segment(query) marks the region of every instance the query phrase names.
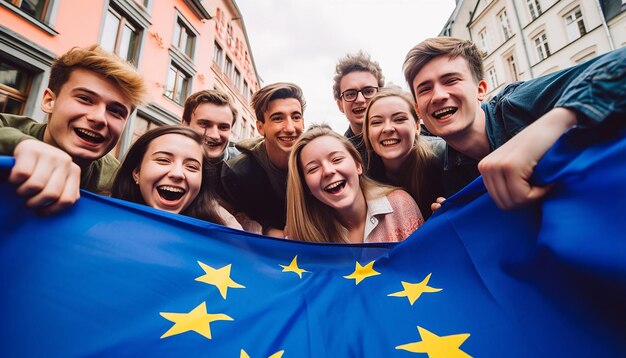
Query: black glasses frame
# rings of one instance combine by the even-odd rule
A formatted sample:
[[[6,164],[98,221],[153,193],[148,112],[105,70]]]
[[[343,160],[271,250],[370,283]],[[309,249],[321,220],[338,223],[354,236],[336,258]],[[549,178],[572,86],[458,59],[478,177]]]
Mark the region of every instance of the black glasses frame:
[[[379,87],[375,86],[367,86],[358,90],[354,89],[348,89],[341,93],[340,98],[342,98],[347,102],[354,102],[358,98],[358,94],[361,93],[365,99],[369,99],[376,95],[379,91]],[[354,99],[350,100],[345,97],[347,96],[345,96],[347,92],[354,92],[355,96]],[[369,90],[371,90],[372,89],[376,90],[372,94],[368,96],[363,92]]]

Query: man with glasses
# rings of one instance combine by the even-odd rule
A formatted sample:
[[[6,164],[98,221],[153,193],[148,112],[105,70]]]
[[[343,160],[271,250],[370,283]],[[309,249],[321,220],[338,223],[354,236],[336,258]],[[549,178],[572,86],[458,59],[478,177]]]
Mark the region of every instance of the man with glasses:
[[[384,85],[384,78],[379,63],[371,60],[370,56],[362,52],[354,54],[349,54],[339,60],[336,66],[336,72],[334,78],[333,91],[339,110],[345,115],[349,122],[349,127],[344,134],[360,153],[366,168],[368,167],[368,160],[367,151],[362,138],[362,129],[364,121],[366,108],[370,100]]]

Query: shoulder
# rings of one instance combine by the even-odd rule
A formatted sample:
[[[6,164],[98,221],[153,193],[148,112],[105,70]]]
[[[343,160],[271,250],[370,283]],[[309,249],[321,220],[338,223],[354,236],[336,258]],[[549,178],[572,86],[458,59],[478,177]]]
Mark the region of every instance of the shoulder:
[[[235,157],[224,162],[222,166],[222,176],[227,175],[242,176],[251,175],[257,172],[260,168],[258,163],[254,156],[249,153],[241,153]]]
[[[387,194],[387,198],[392,207],[394,211],[399,210],[403,211],[408,210],[415,210],[419,211],[419,210],[415,201],[406,191],[400,189],[396,189]]]

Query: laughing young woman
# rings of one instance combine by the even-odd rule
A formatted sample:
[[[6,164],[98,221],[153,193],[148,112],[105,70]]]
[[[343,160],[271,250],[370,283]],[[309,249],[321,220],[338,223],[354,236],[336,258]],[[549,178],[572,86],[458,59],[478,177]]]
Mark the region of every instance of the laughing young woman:
[[[442,158],[445,150],[445,143],[441,138],[430,136],[421,136],[419,119],[415,110],[412,98],[409,94],[395,88],[384,88],[371,101],[366,111],[364,127],[364,141],[370,157],[377,156],[376,160],[370,158],[371,165],[367,172],[369,176],[378,181],[400,187],[408,192],[417,203],[425,218],[430,217],[432,210],[438,207],[444,193],[442,177],[443,171],[443,162]]]
[[[131,147],[119,169],[112,187],[112,197],[142,204],[173,213],[189,216],[239,229],[242,228],[235,218],[217,204],[213,191],[208,184],[208,175],[204,175],[210,168],[206,151],[203,145],[203,136],[188,128],[180,126],[161,126],[146,132]]]
[[[358,152],[346,138],[341,136],[325,125],[315,125],[302,135],[294,145],[289,161],[289,171],[287,193],[287,229],[289,238],[312,242],[347,242],[351,243],[374,242],[397,242],[405,239],[423,223],[423,218],[414,200],[405,192],[397,188],[379,184],[364,176],[362,160]]]

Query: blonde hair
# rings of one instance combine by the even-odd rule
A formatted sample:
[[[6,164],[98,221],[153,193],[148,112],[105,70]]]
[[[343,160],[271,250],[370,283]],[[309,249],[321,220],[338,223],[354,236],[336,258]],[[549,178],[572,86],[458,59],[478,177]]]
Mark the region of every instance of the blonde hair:
[[[311,242],[348,242],[347,231],[338,220],[334,210],[313,196],[305,182],[304,175],[301,164],[301,153],[304,147],[317,138],[324,136],[329,136],[339,140],[357,164],[363,166],[362,160],[358,152],[350,142],[344,137],[335,132],[326,124],[313,125],[305,132],[299,138],[292,148],[288,166],[287,199],[287,226],[288,236],[294,239]],[[360,187],[366,199],[373,199],[385,196],[397,188],[375,182],[362,174],[359,179]]]
[[[428,144],[419,134],[417,129],[412,152],[402,167],[404,172],[399,178],[399,182],[393,184],[399,186],[410,194],[416,202],[420,203],[420,193],[425,177],[425,170],[431,167],[433,161],[436,160],[435,154]],[[410,113],[419,129],[420,121],[415,109],[413,100],[411,95],[398,88],[393,87],[389,87],[381,90],[372,98],[366,110],[363,131],[363,140],[367,149],[369,162],[372,162],[373,149],[369,138],[370,110],[373,104],[382,98],[397,97],[405,101],[410,109]]]
[[[98,45],[93,45],[86,47],[74,47],[53,61],[48,87],[54,93],[58,95],[62,87],[68,80],[70,75],[75,69],[80,68],[94,72],[114,82],[126,98],[130,100],[133,110],[138,106],[146,102],[147,89],[141,75],[139,75],[133,66],[115,54],[110,53],[103,49]]]

